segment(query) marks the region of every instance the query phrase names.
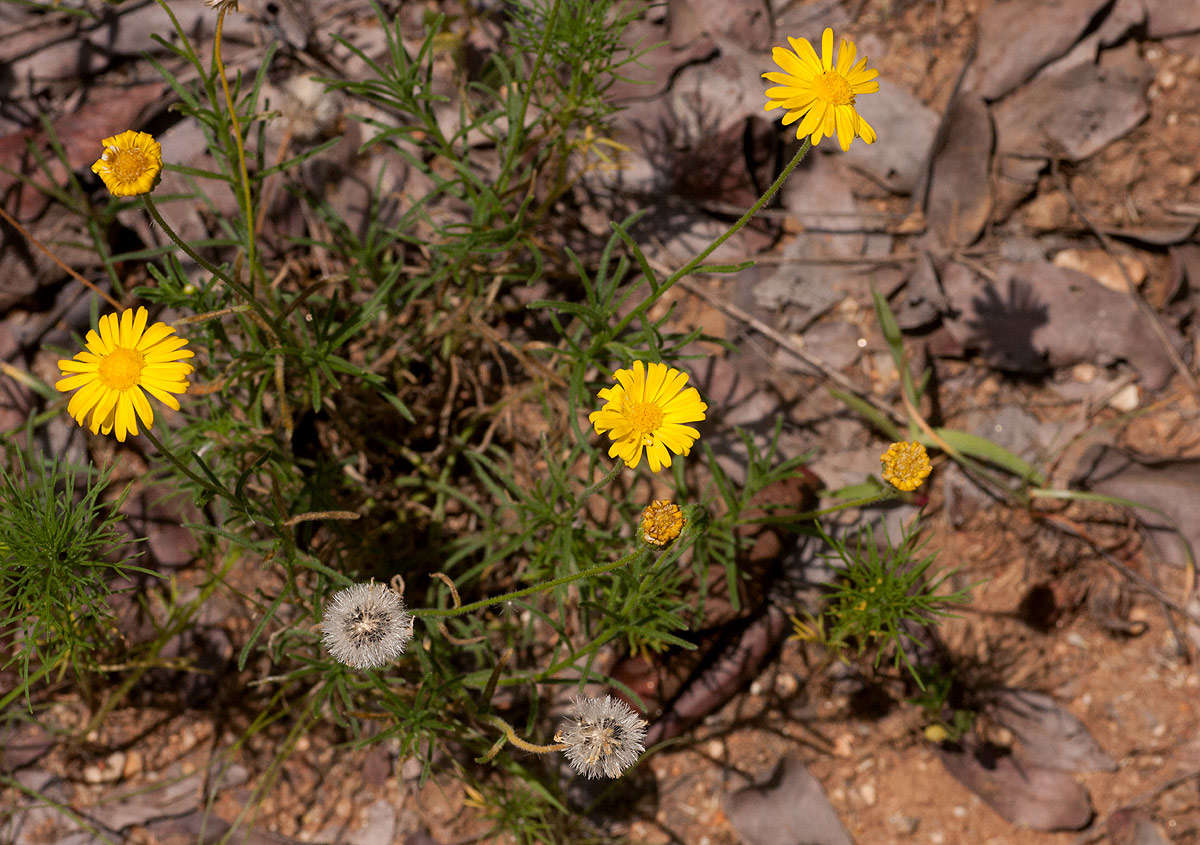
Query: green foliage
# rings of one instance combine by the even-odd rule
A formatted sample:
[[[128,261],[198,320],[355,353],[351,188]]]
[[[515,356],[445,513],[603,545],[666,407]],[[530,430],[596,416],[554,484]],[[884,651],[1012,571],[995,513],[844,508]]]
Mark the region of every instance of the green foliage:
[[[924,545],[915,530],[906,530],[899,544],[893,544],[885,529],[878,533],[869,523],[855,535],[852,547],[844,538],[821,534],[830,547],[828,555],[835,562],[838,578],[831,589],[825,613],[824,642],[835,651],[854,649],[859,656],[869,649],[874,650],[876,667],[888,651],[893,652],[896,669],[905,665],[919,684],[923,683],[921,674],[906,653],[906,642],[917,642],[906,626],[936,623],[938,618],[952,615],[952,607],[969,602],[969,589],[962,589],[948,593],[937,592],[954,571],[946,571],[931,579],[926,576],[937,555],[919,556]]]
[[[551,692],[610,682],[607,658],[693,647],[686,633],[703,623],[714,575],[738,601],[743,525],[764,521],[815,534],[810,518],[752,510],[761,490],[800,473],[809,456],[784,457],[778,448],[782,419],[765,449],[738,429],[747,456],[743,483],[728,477],[705,442],[659,477],[687,517],[682,535],[662,550],[641,544],[637,520],[648,501],[644,477],[614,460],[586,420],[613,371],[638,359],[684,366],[702,332],[673,330],[672,309],[653,307],[686,274],[735,272],[740,266],[703,266],[706,257],[765,204],[809,148],[805,145],[759,202],[727,232],[669,276],[658,274],[633,238],[642,213],[614,223],[607,241],[556,237],[583,201],[572,192],[607,128],[609,89],[636,54],[619,46],[633,15],[609,0],[510,3],[502,43],[478,67],[465,60],[465,18],[430,17],[420,39],[373,4],[386,41],[382,57],[340,42],[366,70],[355,79],[326,78],[327,91],[346,97],[366,139],[357,154],[402,161],[411,174],[402,202],[375,185],[362,221],[347,220],[304,172],[338,139],[269,149],[267,126],[282,119],[265,85],[277,52],[269,46],[253,76],[232,78],[176,24],[172,65],[158,63],[184,117],[202,126],[212,161],[207,167],[168,166],[191,187],[181,195],[97,203],[75,179],[54,197],[84,217],[114,291],[128,299],[118,265],[145,267],[135,296],[185,316],[174,323],[196,354],[194,383],[179,413],[155,424],[153,469],[204,509],[199,526],[203,588],[185,601],[171,584],[153,584],[154,638],[131,645],[136,657],[94,713],[101,722],[218,589],[240,604],[246,635],[236,644],[243,703],[253,712],[238,744],[266,737],[276,752],[245,813],[266,795],[304,732],[327,729],[353,747],[390,740],[422,765],[424,778],[449,770],[470,788],[474,808],[517,842],[612,841],[568,806],[559,777],[528,755],[499,753],[492,701],[499,689],[527,735],[544,734]],[[81,484],[54,461],[0,476],[7,499],[0,522],[5,564],[1,612],[30,690],[32,665],[93,672],[111,626],[112,578],[142,569],[116,559],[116,505],[101,500],[107,476],[89,472]],[[880,552],[869,529],[853,550],[825,536],[844,568],[827,613],[831,649],[898,647],[905,621],[930,622],[966,595],[936,596],[914,534]],[[324,651],[317,627],[330,594],[350,583],[400,577],[417,623],[404,659],[369,673],[349,670]],[[112,256],[105,235],[117,214],[140,202],[168,243]],[[260,223],[277,190],[305,209],[308,237],[268,243]],[[206,209],[220,236],[195,243],[181,240],[159,213],[172,202]],[[217,216],[216,192],[227,192],[236,211]],[[229,578],[238,562],[259,578]],[[892,494],[875,487],[859,507]]]
[[[934,741],[958,741],[973,728],[977,713],[971,710],[954,704],[957,681],[954,671],[939,666],[923,666],[918,668],[917,675],[921,691],[909,700],[923,709],[929,724],[925,731],[926,737]]]
[[[114,632],[109,598],[116,580],[137,573],[154,574],[132,564],[133,557],[122,557],[117,552],[126,541],[117,528],[122,496],[110,502],[101,498],[109,486],[107,474],[89,469],[77,470],[55,458],[27,457],[15,449],[9,449],[9,466],[0,466],[0,641],[11,644],[11,655],[3,668],[17,664],[27,696],[31,674],[40,677],[70,669],[85,673],[113,644]]]

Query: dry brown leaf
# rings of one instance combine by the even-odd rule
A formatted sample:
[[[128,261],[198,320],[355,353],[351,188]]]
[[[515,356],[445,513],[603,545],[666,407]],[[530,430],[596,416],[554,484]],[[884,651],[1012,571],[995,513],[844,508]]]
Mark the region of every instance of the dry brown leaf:
[[[998,152],[1028,157],[1064,158],[1073,161],[1083,160],[1129,132],[1147,117],[1148,109],[1144,79],[1115,67],[1107,68],[1086,63],[1054,76],[1042,76],[1023,87],[994,108]]]
[[[1018,751],[1022,762],[1068,772],[1115,771],[1118,764],[1102,749],[1082,722],[1047,695],[1027,690],[1015,689],[1001,689],[989,694],[985,713],[1010,731],[1020,743]]]
[[[726,813],[735,829],[747,845],[852,845],[853,841],[826,797],[822,786],[798,758],[785,758],[779,764],[769,780],[760,786],[749,787],[731,795],[725,801]]]
[[[978,45],[975,59],[964,83],[964,90],[973,91],[988,100],[1000,98],[1030,78],[1041,68],[1067,52],[1091,24],[1099,11],[1112,1],[1107,0],[1000,0],[988,5],[980,15],[978,27]]]
[[[1043,831],[1080,830],[1088,825],[1093,815],[1089,795],[1086,789],[1063,772],[1017,761],[1009,754],[992,746],[966,745],[960,748],[940,748],[937,753],[947,771],[965,787],[980,797],[1000,815],[1013,824]]]
[[[992,211],[993,201],[990,174],[990,160],[994,139],[991,118],[982,99],[969,93],[956,98],[949,107],[931,169],[926,211],[929,228],[949,244],[965,246],[975,241],[983,230]]]

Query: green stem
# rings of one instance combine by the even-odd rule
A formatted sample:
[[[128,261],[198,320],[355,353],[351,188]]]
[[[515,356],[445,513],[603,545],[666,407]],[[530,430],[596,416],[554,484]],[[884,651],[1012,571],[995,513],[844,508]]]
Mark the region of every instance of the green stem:
[[[516,138],[509,144],[495,189],[498,196],[503,196],[507,188],[513,164],[519,152],[524,150],[523,140],[525,133],[525,119],[534,88],[546,56],[556,26],[562,0],[555,0],[546,18],[545,29],[526,85],[521,86],[522,98],[515,123],[511,125],[512,131]]]
[[[486,598],[457,608],[431,608],[410,610],[413,616],[418,617],[445,618],[459,616],[489,606],[506,602],[532,594],[549,590],[567,583],[603,574],[626,565],[634,560],[644,550],[639,549],[616,561],[589,568],[575,573],[498,596]]]
[[[207,271],[227,284],[252,307],[265,324],[274,334],[278,342],[283,337],[278,324],[254,296],[250,289],[204,258],[182,238],[175,231],[161,215],[149,193],[142,196],[147,211],[155,222],[173,242],[178,246],[194,261]]]
[[[623,464],[621,461],[617,461],[609,472],[600,480],[584,490],[579,495],[575,497],[572,509],[574,512],[593,495],[598,490],[614,481],[621,471]]]
[[[241,200],[247,231],[246,249],[251,291],[253,291],[256,265],[256,234],[254,230],[254,215],[243,141],[235,105],[230,90],[222,57],[222,47],[223,25],[228,8],[223,6],[219,11],[214,40],[213,55],[214,67],[218,73],[230,119],[236,149],[241,185]]]
[[[678,281],[691,273],[710,255],[751,220],[770,200],[778,191],[790,174],[799,164],[811,149],[811,140],[806,138],[795,155],[761,197],[725,232],[686,264],[671,275],[646,299],[619,321],[616,326],[594,345],[592,349],[597,349],[610,338],[617,337],[632,321],[640,316],[656,302]]]
[[[204,478],[193,471],[170,451],[164,445],[152,432],[148,426],[142,432],[153,445],[158,449],[159,453],[166,457],[176,468],[203,489],[208,491],[214,495],[221,496],[233,501],[234,497],[226,490],[213,484],[211,480]]]
[[[175,14],[166,0],[155,0],[168,16],[180,40],[181,45],[189,60],[198,72],[200,77],[211,97],[213,93],[211,81],[206,78],[203,66],[191,43],[187,33],[183,28]]]

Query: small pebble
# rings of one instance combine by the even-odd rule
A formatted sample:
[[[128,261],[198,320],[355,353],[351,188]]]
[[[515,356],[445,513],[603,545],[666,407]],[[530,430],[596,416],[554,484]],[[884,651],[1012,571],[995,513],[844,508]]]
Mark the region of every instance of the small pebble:
[[[1133,411],[1139,406],[1140,398],[1137,385],[1133,384],[1128,384],[1120,390],[1109,399],[1108,405],[1119,412],[1126,413]]]
[[[964,818],[968,815],[968,811],[967,807],[960,805],[954,807],[952,811],[954,816],[958,818]]]
[[[945,841],[945,836],[941,831],[936,831],[930,834],[930,842],[934,845],[942,845]]]
[[[867,782],[862,785],[859,791],[865,805],[869,807],[874,806],[877,801],[877,795],[876,788],[873,783]]]
[[[901,813],[894,813],[889,818],[889,822],[898,834],[908,836],[915,834],[919,826],[920,822],[919,818],[905,815]]]

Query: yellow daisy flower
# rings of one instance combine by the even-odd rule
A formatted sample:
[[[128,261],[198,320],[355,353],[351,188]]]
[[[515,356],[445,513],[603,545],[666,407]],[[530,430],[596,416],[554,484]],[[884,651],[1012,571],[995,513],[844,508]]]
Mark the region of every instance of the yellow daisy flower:
[[[687,374],[664,364],[634,361],[631,369],[618,369],[614,374],[615,386],[599,390],[598,397],[605,402],[601,410],[590,413],[589,418],[598,434],[608,433],[613,442],[609,452],[610,457],[619,457],[631,468],[638,467],[644,447],[651,472],[656,472],[671,465],[671,452],[686,456],[700,433],[684,423],[703,421],[707,407],[694,387],[684,388],[688,378]]]
[[[91,170],[101,177],[109,191],[115,196],[132,196],[148,193],[156,186],[163,166],[161,146],[152,136],[146,133],[128,130],[102,141],[104,151],[100,158],[92,165]]]
[[[143,390],[172,409],[179,410],[180,405],[172,394],[184,394],[189,385],[186,378],[194,368],[180,359],[193,357],[193,351],[184,348],[188,340],[174,335],[174,328],[158,321],[147,329],[148,313],[144,306],[101,317],[98,331],[90,329],[86,336],[86,349],[71,359],[62,359],[57,362],[63,376],[54,386],[61,392],[77,391],[70,399],[67,410],[81,427],[90,411],[92,433],[108,434],[115,429],[117,439],[123,443],[127,434],[138,435],[137,418],[148,428],[153,424],[153,412]]]
[[[643,510],[641,521],[642,532],[644,540],[648,543],[657,546],[664,546],[680,535],[685,522],[681,508],[668,500],[663,499],[654,501]]]
[[[930,474],[932,468],[925,446],[916,442],[899,442],[891,444],[881,457],[883,479],[902,491],[912,491],[919,487]]]
[[[827,27],[822,34],[822,51],[820,59],[808,39],[788,37],[792,51],[779,47],[773,49],[773,59],[785,72],[767,72],[761,76],[779,86],[767,89],[765,109],[784,108],[783,122],[785,126],[800,120],[796,135],[798,139],[810,136],[815,147],[825,136],[836,137],[843,150],[848,150],[854,137],[861,137],[867,145],[876,142],[876,132],[855,110],[856,95],[878,92],[877,71],[866,69],[867,57],[855,64],[856,48],[852,41],[841,39],[836,58],[833,49],[833,30]]]

